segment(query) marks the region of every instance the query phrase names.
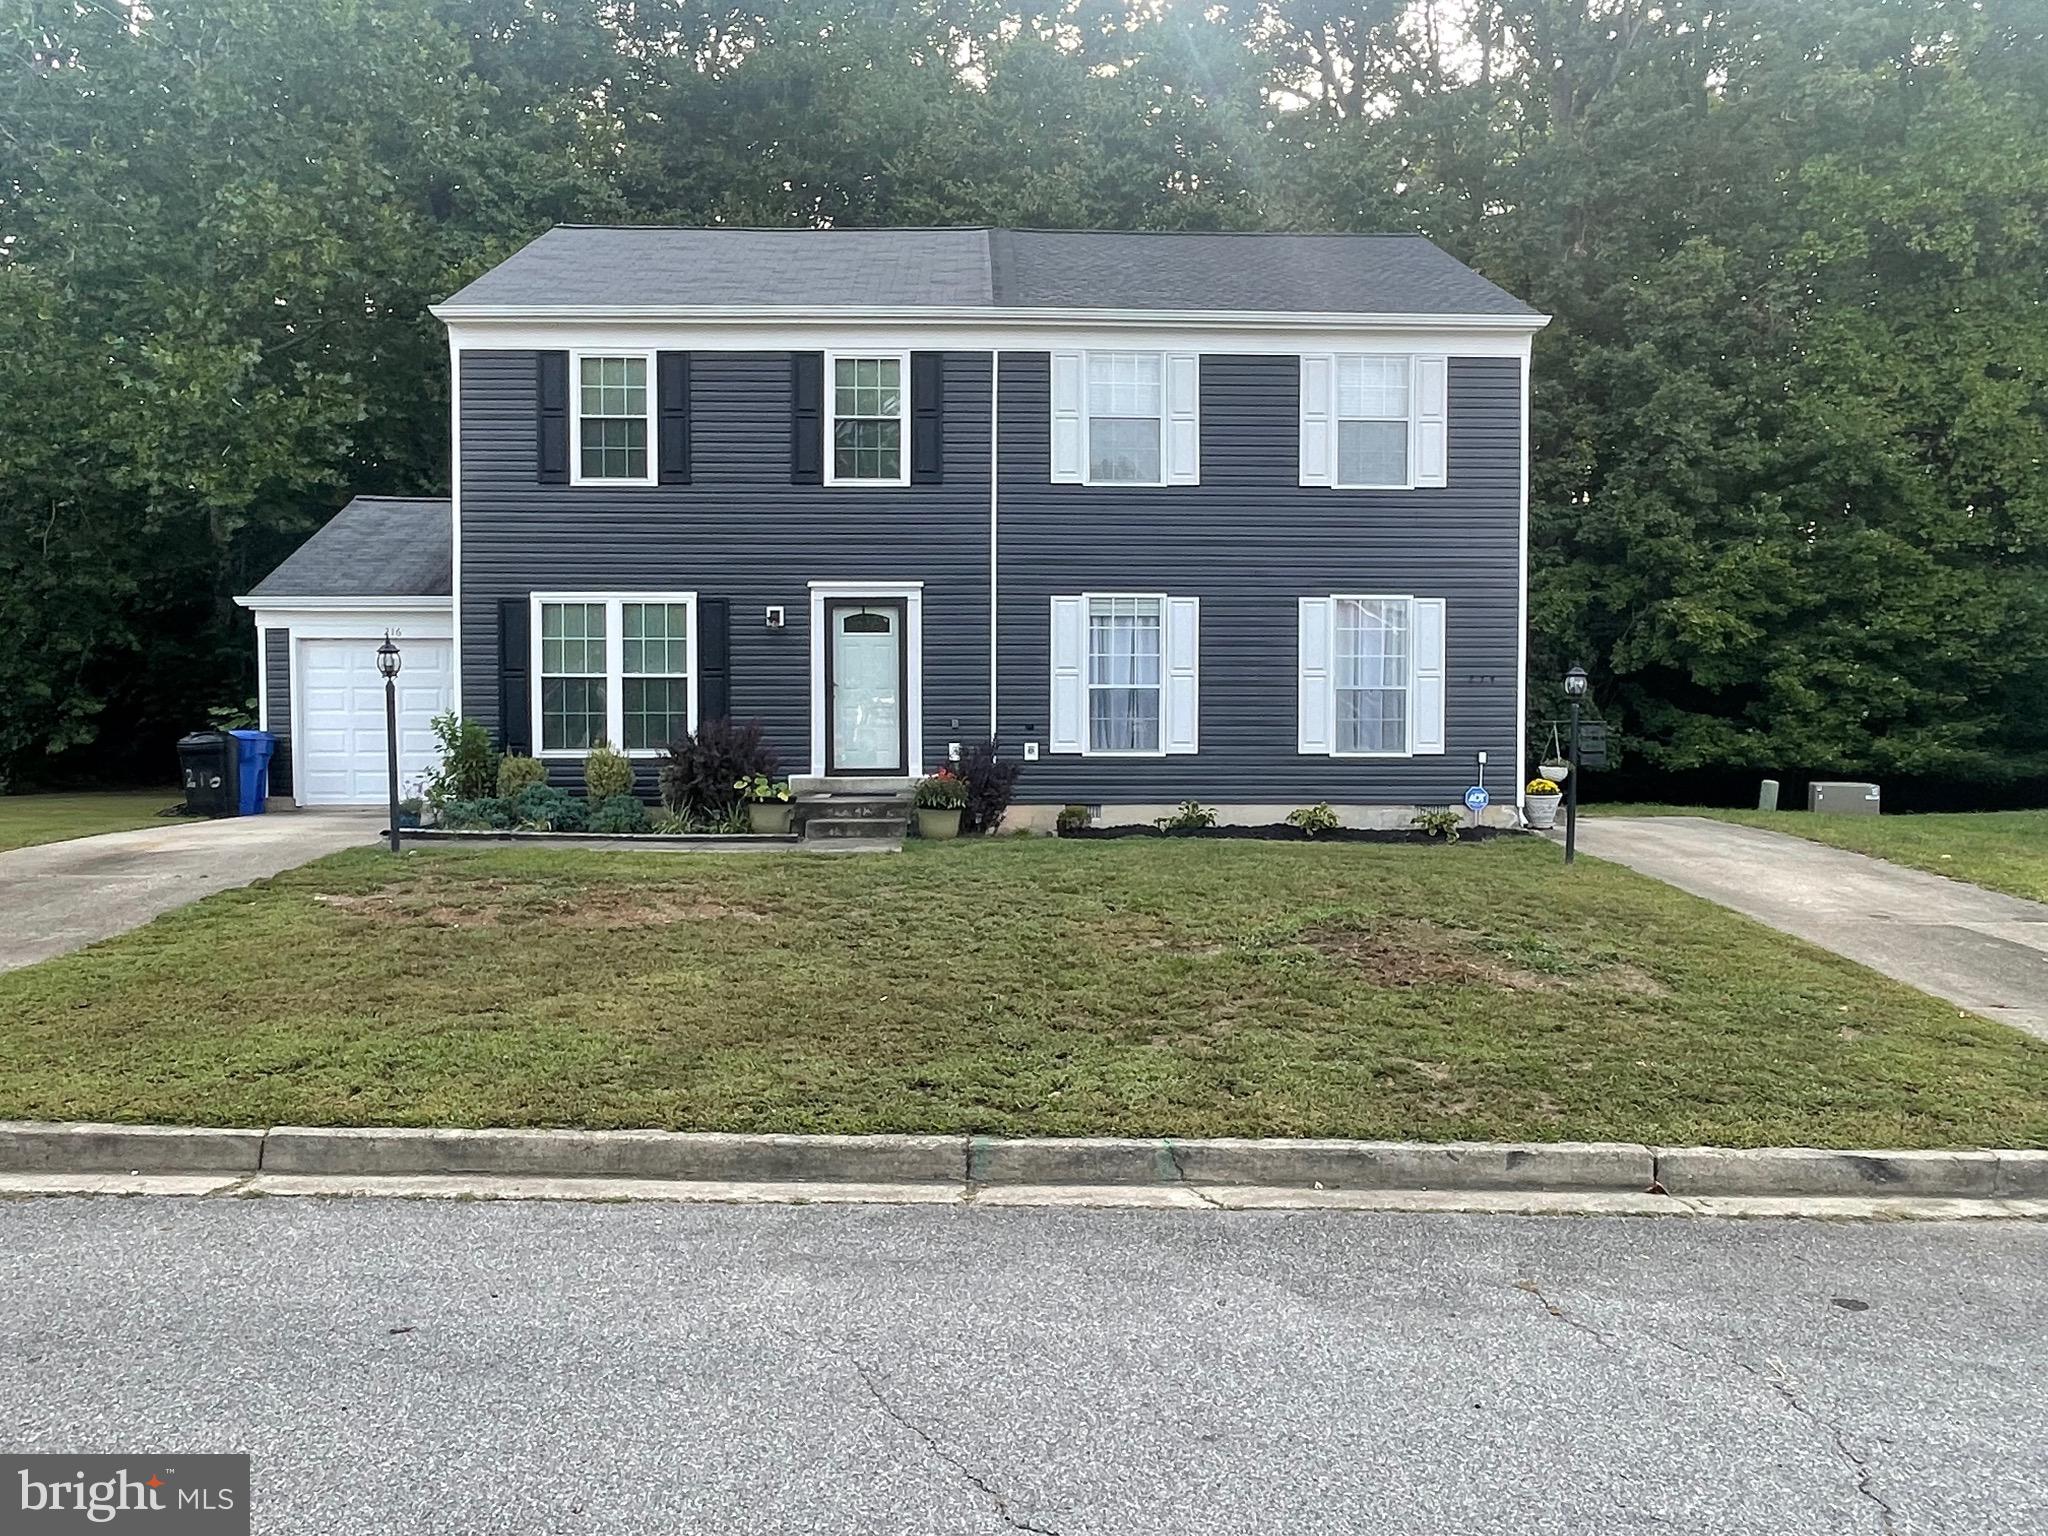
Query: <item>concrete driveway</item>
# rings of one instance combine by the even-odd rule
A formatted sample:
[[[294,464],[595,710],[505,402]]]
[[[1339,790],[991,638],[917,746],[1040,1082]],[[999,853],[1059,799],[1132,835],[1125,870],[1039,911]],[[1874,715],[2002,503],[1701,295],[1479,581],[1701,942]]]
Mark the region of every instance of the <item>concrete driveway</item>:
[[[0,971],[18,968],[136,928],[163,913],[219,891],[246,885],[338,850],[374,840],[385,824],[381,813],[368,811],[281,812],[219,821],[167,821],[163,826],[105,834],[0,853]]]
[[[1633,869],[1740,912],[1961,1007],[2048,1039],[2048,906],[1778,833],[1694,817],[1590,818],[1581,821],[1577,840],[1582,851]]]

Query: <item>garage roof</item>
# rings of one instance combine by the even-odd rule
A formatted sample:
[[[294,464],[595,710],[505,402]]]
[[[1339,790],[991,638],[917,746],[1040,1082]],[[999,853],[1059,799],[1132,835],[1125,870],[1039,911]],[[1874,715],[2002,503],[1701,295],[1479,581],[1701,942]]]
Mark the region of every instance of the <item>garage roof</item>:
[[[449,597],[452,593],[452,502],[447,498],[356,496],[247,594],[253,598],[324,597]]]
[[[1266,232],[1134,232],[989,229],[764,229],[649,226],[560,226],[547,231],[436,308],[508,312],[674,306],[752,308],[1221,312],[1278,314],[1449,315],[1531,320],[1537,312],[1421,236]]]

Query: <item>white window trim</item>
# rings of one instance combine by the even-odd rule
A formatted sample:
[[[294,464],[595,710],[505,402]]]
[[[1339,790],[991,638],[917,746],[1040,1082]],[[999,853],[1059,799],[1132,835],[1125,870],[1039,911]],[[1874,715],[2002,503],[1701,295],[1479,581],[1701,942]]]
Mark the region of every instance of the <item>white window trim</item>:
[[[624,755],[640,761],[664,756],[665,746],[627,750],[623,746],[623,662],[622,605],[628,603],[682,604],[688,611],[687,727],[693,734],[699,719],[700,635],[696,592],[534,592],[529,597],[529,677],[530,737],[535,757],[555,761],[581,761],[589,749],[543,749],[542,692],[542,604],[603,604],[606,609],[605,653],[606,709],[605,742]]]
[[[1082,602],[1083,644],[1081,657],[1082,683],[1081,756],[1110,759],[1148,759],[1165,757],[1168,732],[1166,692],[1169,666],[1169,595],[1165,593],[1124,592],[1084,592],[1079,594]],[[1119,750],[1097,749],[1092,746],[1092,695],[1097,687],[1122,687],[1127,685],[1098,685],[1092,682],[1088,636],[1092,630],[1091,615],[1094,600],[1154,600],[1159,606],[1159,677],[1155,690],[1158,694],[1159,747],[1155,750]]]
[[[1169,458],[1168,423],[1170,414],[1168,369],[1170,365],[1168,351],[1148,348],[1116,347],[1082,348],[1079,409],[1081,432],[1080,455],[1081,485],[1117,489],[1166,488],[1169,484]],[[1090,408],[1089,369],[1095,356],[1150,356],[1159,362],[1159,411],[1157,417],[1159,448],[1159,478],[1152,480],[1097,480],[1092,473],[1092,412]]]
[[[825,486],[888,488],[909,486],[912,455],[911,355],[908,351],[874,350],[826,351],[824,358],[824,402],[821,451]],[[899,364],[899,476],[887,479],[840,477],[836,474],[836,364],[842,360],[896,360]]]
[[[569,352],[569,462],[570,485],[595,487],[650,486],[658,484],[659,465],[658,420],[658,364],[656,351],[633,348],[591,348]],[[646,371],[646,411],[647,473],[639,477],[586,477],[582,471],[581,364],[587,358],[602,359],[623,358],[644,360]]]
[[[1409,594],[1356,593],[1333,593],[1329,595],[1328,690],[1328,714],[1332,758],[1357,760],[1370,759],[1401,760],[1415,757],[1415,695],[1416,659],[1414,647],[1415,624],[1414,619],[1415,595]],[[1346,602],[1400,602],[1406,606],[1408,643],[1407,676],[1403,691],[1405,708],[1404,731],[1405,750],[1398,752],[1347,752],[1337,748],[1336,678],[1337,674],[1336,631],[1336,604]]]

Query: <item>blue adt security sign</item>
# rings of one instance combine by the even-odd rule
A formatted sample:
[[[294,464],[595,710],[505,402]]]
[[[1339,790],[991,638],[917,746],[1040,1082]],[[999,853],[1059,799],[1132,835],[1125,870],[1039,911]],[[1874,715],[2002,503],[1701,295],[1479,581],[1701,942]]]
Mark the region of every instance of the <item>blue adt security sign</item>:
[[[1463,797],[1463,801],[1467,808],[1476,814],[1483,811],[1490,803],[1490,794],[1484,787],[1475,785],[1467,789]]]

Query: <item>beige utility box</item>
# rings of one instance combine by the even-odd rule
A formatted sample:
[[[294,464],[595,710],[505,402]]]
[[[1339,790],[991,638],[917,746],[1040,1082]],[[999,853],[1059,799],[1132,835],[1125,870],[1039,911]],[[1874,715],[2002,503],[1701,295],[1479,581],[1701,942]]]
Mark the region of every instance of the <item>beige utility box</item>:
[[[1808,807],[1809,812],[1824,812],[1836,814],[1874,815],[1880,814],[1880,789],[1876,783],[1832,782],[1813,782],[1809,784]]]

